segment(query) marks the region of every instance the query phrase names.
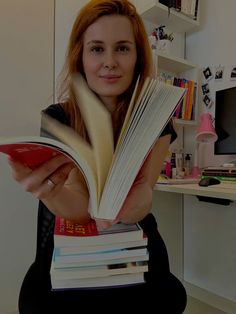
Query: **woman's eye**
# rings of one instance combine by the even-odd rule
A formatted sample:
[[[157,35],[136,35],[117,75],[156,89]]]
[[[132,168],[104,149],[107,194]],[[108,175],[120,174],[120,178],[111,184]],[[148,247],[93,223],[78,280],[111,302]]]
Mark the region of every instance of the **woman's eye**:
[[[91,47],[91,52],[98,53],[99,53],[103,52],[103,48],[98,46],[93,46],[95,47]]]
[[[125,52],[129,51],[129,48],[126,46],[119,46],[118,48],[117,46],[117,51],[121,52]]]

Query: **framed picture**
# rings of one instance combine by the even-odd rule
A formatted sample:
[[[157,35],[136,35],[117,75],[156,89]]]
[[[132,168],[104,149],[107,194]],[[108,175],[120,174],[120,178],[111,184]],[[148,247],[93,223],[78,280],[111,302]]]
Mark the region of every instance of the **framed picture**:
[[[231,72],[230,76],[231,80],[236,80],[236,66],[234,66],[231,71]]]
[[[224,67],[222,66],[220,66],[216,68],[215,75],[215,80],[218,81],[223,79],[223,77]]]
[[[213,103],[212,99],[207,95],[206,94],[203,98],[203,102],[205,103],[206,107],[210,109],[212,107]]]
[[[206,81],[210,81],[208,80],[212,79],[213,75],[212,76],[212,72],[210,68],[211,67],[207,67],[203,70],[203,74],[204,76]]]
[[[203,95],[205,95],[209,93],[210,91],[209,84],[207,83],[202,85],[202,89]]]

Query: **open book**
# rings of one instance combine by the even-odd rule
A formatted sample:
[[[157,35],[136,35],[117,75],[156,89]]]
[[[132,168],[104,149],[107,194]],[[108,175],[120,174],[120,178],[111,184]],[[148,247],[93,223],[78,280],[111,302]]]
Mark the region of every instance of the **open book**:
[[[177,106],[185,93],[185,89],[174,86],[168,85],[155,79],[147,79],[138,99],[134,102],[137,84],[127,112],[127,114],[114,152],[112,121],[110,114],[105,107],[89,89],[82,76],[77,76],[74,81],[75,90],[80,108],[91,142],[91,146],[86,143],[74,130],[43,114],[42,125],[43,129],[55,138],[39,137],[28,137],[5,139],[0,137],[0,151],[8,154],[32,167],[37,166],[52,156],[56,153],[62,153],[68,155],[78,166],[81,170],[87,183],[90,195],[91,214],[93,218],[104,219],[115,219],[145,159],[164,128],[172,116]]]

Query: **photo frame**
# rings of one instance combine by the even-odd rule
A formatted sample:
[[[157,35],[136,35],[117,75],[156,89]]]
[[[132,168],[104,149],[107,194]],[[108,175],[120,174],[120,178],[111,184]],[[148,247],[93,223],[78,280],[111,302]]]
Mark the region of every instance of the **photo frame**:
[[[207,67],[203,70],[203,74],[206,81],[208,81],[212,79],[213,77],[212,72],[210,68],[211,67]]]
[[[208,109],[210,109],[212,107],[213,103],[213,102],[209,95],[206,94],[203,98],[203,101]]]
[[[223,66],[219,66],[216,68],[215,75],[215,81],[221,81],[223,78],[224,68]]]
[[[232,80],[236,80],[236,64],[234,67],[233,65],[230,75],[230,79]]]
[[[202,86],[202,91],[203,95],[209,94],[210,90],[209,85],[208,83],[204,84]]]

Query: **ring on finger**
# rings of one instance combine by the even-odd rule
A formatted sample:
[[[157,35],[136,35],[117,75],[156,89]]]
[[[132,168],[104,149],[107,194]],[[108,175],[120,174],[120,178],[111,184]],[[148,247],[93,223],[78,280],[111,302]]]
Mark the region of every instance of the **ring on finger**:
[[[56,185],[51,179],[47,179],[47,185],[51,188],[55,187]]]

